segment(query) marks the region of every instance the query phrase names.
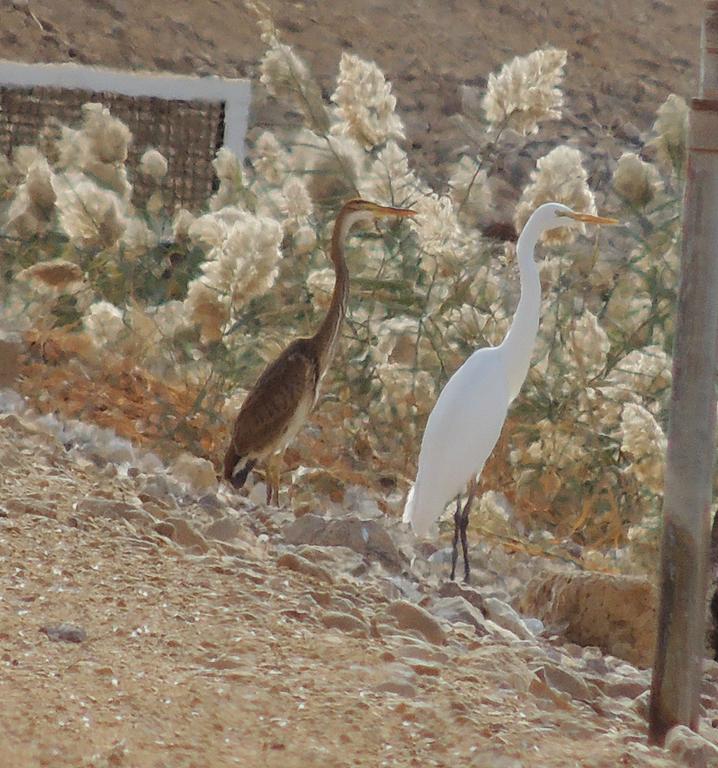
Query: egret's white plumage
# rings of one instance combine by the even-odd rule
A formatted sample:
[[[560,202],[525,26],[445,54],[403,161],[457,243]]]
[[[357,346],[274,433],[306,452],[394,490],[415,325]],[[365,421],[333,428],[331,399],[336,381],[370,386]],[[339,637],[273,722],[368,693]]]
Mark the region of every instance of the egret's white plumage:
[[[450,500],[463,492],[471,476],[480,473],[500,434],[509,404],[509,384],[505,366],[501,361],[502,347],[477,349],[448,381],[428,419],[423,438],[416,481],[408,497],[404,513],[404,522],[410,522],[416,535],[425,535]]]
[[[428,419],[421,445],[416,481],[407,498],[403,519],[411,525],[417,535],[425,535],[451,499],[459,497],[470,481],[481,472],[499,437],[510,404],[518,394],[527,374],[538,329],[541,295],[539,271],[533,257],[536,243],[544,231],[577,221],[601,224],[617,223],[613,220],[577,213],[562,204],[548,203],[539,207],[527,221],[517,243],[517,254],[521,285],[521,297],[509,331],[500,346],[479,349],[455,372],[442,391]],[[469,570],[466,560],[465,530],[468,519],[468,503],[461,523],[466,576]],[[454,565],[460,513],[457,508],[454,547]]]

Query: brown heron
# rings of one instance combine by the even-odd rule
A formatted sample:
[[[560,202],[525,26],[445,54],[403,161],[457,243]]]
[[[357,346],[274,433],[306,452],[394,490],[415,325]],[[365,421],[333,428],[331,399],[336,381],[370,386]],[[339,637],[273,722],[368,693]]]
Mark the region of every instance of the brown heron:
[[[352,199],[343,206],[335,221],[329,254],[335,270],[335,283],[328,312],[316,333],[312,337],[296,339],[265,369],[246,398],[236,418],[230,443],[224,459],[224,478],[240,489],[258,461],[267,459],[267,504],[273,497],[278,501],[278,462],[284,450],[301,428],[317,400],[320,383],[333,357],[341,325],[346,312],[349,288],[349,275],[344,254],[344,242],[351,228],[359,222],[386,217],[411,217],[416,213],[409,209],[383,206],[361,199]]]

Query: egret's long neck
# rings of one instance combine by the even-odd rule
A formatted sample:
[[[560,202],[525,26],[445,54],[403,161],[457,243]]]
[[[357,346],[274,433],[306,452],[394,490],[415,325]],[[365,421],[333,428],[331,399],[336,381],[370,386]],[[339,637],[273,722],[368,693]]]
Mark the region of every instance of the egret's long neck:
[[[345,314],[349,292],[349,275],[344,254],[344,244],[349,231],[356,218],[349,213],[341,212],[335,223],[332,236],[330,256],[333,262],[335,273],[335,283],[330,305],[327,314],[314,337],[320,364],[320,372],[324,372],[333,355],[342,321]]]
[[[505,338],[500,346],[503,352],[508,374],[509,390],[511,401],[517,396],[527,375],[538,329],[541,300],[541,290],[539,270],[534,260],[534,249],[543,228],[534,226],[530,220],[523,230],[517,244],[517,251],[520,275],[521,295],[512,323]]]

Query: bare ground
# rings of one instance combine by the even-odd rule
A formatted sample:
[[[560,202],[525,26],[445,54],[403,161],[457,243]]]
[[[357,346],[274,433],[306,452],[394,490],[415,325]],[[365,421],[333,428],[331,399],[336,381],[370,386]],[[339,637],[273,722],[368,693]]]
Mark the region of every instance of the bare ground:
[[[428,639],[424,625],[392,627],[386,613],[398,592],[380,568],[355,579],[331,561],[278,558],[276,546],[244,526],[230,544],[195,537],[189,547],[160,534],[144,519],[197,518],[197,502],[188,497],[176,507],[173,497],[142,491],[144,476],[119,477],[111,464],[101,468],[49,436],[32,421],[6,415],[0,427],[0,452],[3,468],[0,532],[0,693],[4,706],[0,752],[6,766],[419,766],[655,766],[672,765],[661,750],[644,747],[642,710],[631,701],[596,695],[583,702],[541,683],[535,672],[551,651],[544,641],[518,643],[500,635],[481,637],[465,623],[452,626],[443,637]],[[79,643],[52,641],[44,630],[64,623],[83,629],[88,638]],[[312,557],[328,557],[316,547]]]

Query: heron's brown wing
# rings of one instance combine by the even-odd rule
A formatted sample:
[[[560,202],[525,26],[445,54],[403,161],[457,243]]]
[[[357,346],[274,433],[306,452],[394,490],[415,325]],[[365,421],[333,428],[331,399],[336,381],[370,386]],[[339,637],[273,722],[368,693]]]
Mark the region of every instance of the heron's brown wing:
[[[307,340],[299,339],[286,348],[279,357],[266,368],[245,400],[235,422],[233,434],[233,448],[238,456],[245,456],[264,452],[280,439],[290,425],[295,414],[305,398],[313,402],[319,377],[317,357]]]

